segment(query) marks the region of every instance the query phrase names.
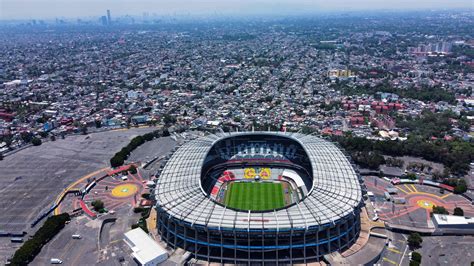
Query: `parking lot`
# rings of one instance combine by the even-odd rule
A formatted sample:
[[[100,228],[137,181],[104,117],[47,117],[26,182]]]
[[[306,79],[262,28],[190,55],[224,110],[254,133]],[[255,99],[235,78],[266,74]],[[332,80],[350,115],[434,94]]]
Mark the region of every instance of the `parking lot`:
[[[57,195],[73,181],[95,170],[108,166],[110,157],[125,145],[135,136],[154,130],[154,128],[133,128],[129,130],[113,131],[83,135],[69,136],[64,139],[59,139],[54,142],[47,142],[39,146],[34,146],[5,157],[0,163],[0,205],[2,212],[0,216],[0,230],[10,232],[27,231],[30,235],[40,224],[31,230],[30,224],[39,214],[51,207]],[[0,237],[0,263],[12,255],[14,251],[19,245],[10,243],[10,237]]]

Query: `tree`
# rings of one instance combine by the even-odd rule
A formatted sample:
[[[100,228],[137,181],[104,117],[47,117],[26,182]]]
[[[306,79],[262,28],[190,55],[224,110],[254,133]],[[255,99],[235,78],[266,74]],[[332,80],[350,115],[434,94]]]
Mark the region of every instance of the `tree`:
[[[41,250],[43,246],[64,228],[66,222],[70,220],[70,217],[68,213],[64,213],[59,215],[50,216],[45,222],[32,237],[25,242],[14,254],[11,260],[11,265],[26,265],[30,263]]]
[[[405,176],[409,179],[412,180],[416,180],[417,178],[416,174],[412,173],[409,173]]]
[[[464,216],[464,212],[462,208],[458,207],[457,206],[454,210],[453,215],[460,216]]]
[[[441,206],[433,206],[432,211],[433,214],[449,214],[449,212],[447,211],[445,207]]]
[[[94,208],[95,211],[98,212],[102,210],[103,208],[104,210],[104,203],[100,200],[94,200],[91,204]]]
[[[101,120],[95,120],[95,124],[96,128],[101,128],[102,125]]]
[[[115,168],[116,167],[122,166],[124,163],[124,158],[116,154],[115,156],[110,159],[110,161],[111,167]]]
[[[85,126],[83,126],[80,128],[81,134],[86,135],[87,135],[88,130],[87,127],[88,126],[83,125]]]
[[[411,260],[421,263],[422,255],[420,253],[416,252],[412,252],[411,259]]]
[[[166,124],[172,124],[176,122],[176,118],[168,114],[165,114],[163,118],[163,122]]]
[[[38,146],[42,144],[42,143],[41,139],[35,137],[31,139],[31,143],[35,146]]]
[[[420,246],[423,241],[419,233],[411,233],[407,240],[409,246],[413,249],[420,247]]]
[[[453,192],[456,194],[461,194],[466,192],[467,190],[467,185],[465,180],[463,179],[459,179],[456,186],[455,187]]]
[[[131,174],[136,174],[137,173],[137,169],[135,165],[131,165],[128,170]]]
[[[52,135],[51,134],[50,140],[52,141],[56,141],[56,136]]]

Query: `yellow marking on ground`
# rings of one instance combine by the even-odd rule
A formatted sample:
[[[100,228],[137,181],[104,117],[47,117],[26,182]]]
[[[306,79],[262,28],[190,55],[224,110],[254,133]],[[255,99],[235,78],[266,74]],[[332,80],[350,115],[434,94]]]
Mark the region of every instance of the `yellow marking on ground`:
[[[394,265],[398,265],[396,262],[385,257],[383,257],[383,261],[386,261]]]
[[[110,168],[108,167],[104,167],[104,168],[97,170],[82,177],[74,182],[70,185],[57,197],[55,201],[55,205],[58,204],[61,199],[64,195],[65,194],[74,187],[88,178],[89,178],[99,173],[108,169]],[[60,214],[60,210],[59,205],[54,211],[54,215],[58,215]]]
[[[122,240],[118,239],[116,240],[114,240],[109,243],[109,244],[113,244],[118,242]]]
[[[434,205],[433,202],[432,202],[428,200],[418,200],[417,203],[418,206],[425,209],[432,210]]]
[[[449,193],[449,194],[439,197],[442,199],[448,198],[447,197],[452,195],[452,193]]]
[[[406,194],[410,194],[411,193],[407,192],[404,190],[399,186],[395,186],[395,187]]]
[[[403,185],[411,192],[409,193],[413,192],[410,187],[406,184]]]
[[[414,192],[418,192],[416,188],[412,183],[411,186],[413,188]]]
[[[135,194],[138,190],[138,189],[137,185],[129,183],[130,184],[125,184],[119,185],[112,189],[111,194],[114,197],[121,198],[125,197],[129,197]]]
[[[414,193],[411,194],[414,194],[425,195],[440,199],[442,199],[441,197],[434,194],[429,193],[425,192],[418,192]]]
[[[395,253],[399,254],[403,253],[398,250],[394,248],[387,248],[387,250],[388,250]]]

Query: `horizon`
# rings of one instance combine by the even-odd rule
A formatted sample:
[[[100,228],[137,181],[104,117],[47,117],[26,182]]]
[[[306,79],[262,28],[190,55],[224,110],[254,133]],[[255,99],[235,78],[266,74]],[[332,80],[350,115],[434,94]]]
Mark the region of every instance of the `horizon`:
[[[208,0],[204,1],[188,0],[182,0],[174,1],[168,0],[156,2],[148,0],[131,1],[127,0],[106,0],[99,2],[88,0],[84,1],[72,0],[22,0],[18,1],[12,0],[0,0],[0,20],[4,21],[9,20],[51,19],[60,18],[64,19],[93,18],[105,15],[107,10],[111,11],[112,17],[133,16],[142,17],[145,13],[152,17],[157,16],[207,16],[211,17],[220,16],[288,16],[331,13],[358,12],[399,12],[428,11],[473,10],[473,3],[469,0],[457,0],[448,2],[439,0],[425,0],[413,2],[406,0],[399,0],[389,4],[374,0],[354,0],[348,6],[347,1],[337,0],[327,4],[322,0],[297,0],[293,1],[287,0],[278,0],[274,1],[266,0],[253,1],[249,0],[230,0],[226,1]]]

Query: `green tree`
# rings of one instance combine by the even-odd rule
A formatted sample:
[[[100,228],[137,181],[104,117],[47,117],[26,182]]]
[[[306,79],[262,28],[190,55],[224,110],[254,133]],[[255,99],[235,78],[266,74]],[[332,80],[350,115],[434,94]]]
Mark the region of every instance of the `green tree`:
[[[407,240],[409,246],[413,249],[420,247],[423,241],[419,233],[411,233]]]
[[[441,206],[433,206],[432,211],[433,214],[449,214],[449,212],[447,211],[445,207]]]
[[[14,254],[11,260],[11,265],[16,265],[21,266],[29,264],[41,250],[42,247],[52,239],[55,235],[59,233],[61,229],[65,226],[66,222],[70,220],[70,217],[68,213],[64,213],[62,214],[48,217],[48,218],[45,222],[32,237],[25,242]]]
[[[104,203],[100,200],[94,200],[91,204],[94,208],[95,211],[98,212],[104,209]]]
[[[115,156],[110,159],[110,161],[111,167],[115,168],[116,167],[122,166],[124,164],[124,160],[121,156],[116,154]]]
[[[101,120],[95,120],[95,124],[96,128],[101,128],[102,127],[102,123]]]
[[[458,207],[457,206],[454,210],[453,215],[460,216],[464,216],[464,212],[462,208]]]
[[[31,139],[31,143],[35,146],[38,146],[42,144],[42,143],[41,139],[35,137]]]
[[[412,180],[416,180],[417,178],[416,174],[412,173],[409,173],[405,176],[409,179]]]
[[[87,135],[88,131],[88,130],[87,126],[83,125],[85,126],[81,126],[80,130],[81,132],[81,134],[86,135]]]
[[[421,263],[422,257],[423,256],[419,253],[417,252],[412,252],[411,259],[411,260]]]
[[[459,179],[456,186],[455,185],[454,192],[456,194],[461,194],[466,192],[467,190],[467,185],[465,180],[463,179]]]
[[[128,170],[131,174],[136,174],[137,173],[137,169],[135,165],[131,165]]]

